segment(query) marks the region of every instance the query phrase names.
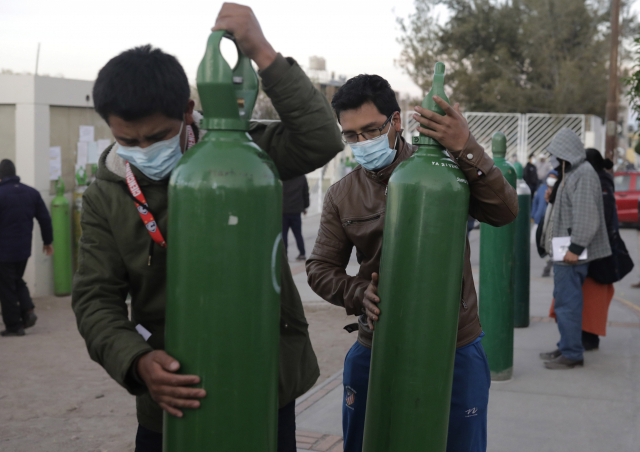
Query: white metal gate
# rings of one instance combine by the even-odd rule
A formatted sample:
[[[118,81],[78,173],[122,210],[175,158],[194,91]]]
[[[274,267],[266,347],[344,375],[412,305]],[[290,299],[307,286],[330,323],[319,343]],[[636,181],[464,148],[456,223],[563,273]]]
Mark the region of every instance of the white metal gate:
[[[491,146],[493,134],[498,131],[504,132],[507,140],[507,158],[517,153],[520,145],[521,137],[521,114],[515,113],[486,113],[470,112],[465,114],[470,129],[477,142],[486,150],[492,154],[492,150]]]
[[[528,156],[532,154],[536,156],[543,153],[546,153],[546,149],[555,135],[563,128],[568,128],[575,132],[584,143],[585,139],[585,115],[561,115],[539,114],[527,114],[523,116],[524,122],[524,133],[521,154],[519,154],[519,160],[523,163],[528,160]]]
[[[546,148],[557,132],[566,127],[574,131],[584,143],[587,131],[587,127],[593,129],[594,136],[599,137],[602,122],[600,118],[583,115],[522,114],[514,113],[464,112],[471,131],[478,142],[492,156],[491,143],[493,134],[497,131],[502,131],[507,139],[507,158],[517,157],[518,161],[525,164],[531,154],[535,156],[546,153]],[[417,136],[418,123],[410,116],[405,132],[405,137]],[[594,146],[599,147],[600,143],[594,142]]]

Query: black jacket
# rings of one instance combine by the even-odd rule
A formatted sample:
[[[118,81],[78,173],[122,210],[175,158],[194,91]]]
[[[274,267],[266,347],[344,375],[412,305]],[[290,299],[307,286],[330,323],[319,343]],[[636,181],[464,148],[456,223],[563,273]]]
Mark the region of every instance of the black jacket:
[[[611,237],[618,232],[619,228],[615,197],[615,188],[613,178],[611,174],[603,170],[597,170],[596,173],[598,174],[602,187],[605,222],[609,236]]]
[[[299,214],[308,208],[310,204],[309,197],[309,190],[307,181],[305,176],[303,175],[283,182],[283,213],[288,214]]]
[[[539,180],[537,174],[537,168],[530,162],[525,165],[523,172],[523,178],[526,183],[530,189],[532,194],[535,192],[539,184]]]
[[[42,239],[45,245],[53,243],[53,234],[51,218],[43,200],[39,192],[33,188],[21,183],[18,176],[4,177],[0,182],[0,262],[19,262],[27,260],[31,254],[33,225],[34,216],[40,225]]]

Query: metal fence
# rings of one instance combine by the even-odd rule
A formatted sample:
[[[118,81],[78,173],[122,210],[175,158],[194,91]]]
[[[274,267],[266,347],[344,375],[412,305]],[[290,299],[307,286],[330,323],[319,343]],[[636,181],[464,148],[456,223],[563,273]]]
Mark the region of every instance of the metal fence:
[[[471,112],[465,114],[470,129],[477,142],[487,151],[491,152],[492,135],[498,130],[504,133],[507,139],[507,157],[517,153],[521,144],[521,115],[516,113],[485,113]]]
[[[497,131],[502,131],[507,137],[507,158],[515,156],[521,163],[525,163],[531,155],[537,156],[546,152],[545,150],[557,132],[566,126],[575,132],[587,146],[592,146],[603,150],[603,125],[601,119],[590,115],[568,115],[503,113],[475,112],[468,112],[464,114],[469,124],[470,129],[479,144],[483,146],[487,152],[491,154],[491,143],[492,135]],[[405,129],[405,137],[418,135],[417,129],[418,123],[411,117]]]
[[[579,136],[584,143],[585,139],[585,115],[557,115],[535,114],[527,114],[523,117],[525,122],[524,128],[523,156],[525,160],[529,154],[538,155],[544,152],[557,132],[563,128],[569,128]]]

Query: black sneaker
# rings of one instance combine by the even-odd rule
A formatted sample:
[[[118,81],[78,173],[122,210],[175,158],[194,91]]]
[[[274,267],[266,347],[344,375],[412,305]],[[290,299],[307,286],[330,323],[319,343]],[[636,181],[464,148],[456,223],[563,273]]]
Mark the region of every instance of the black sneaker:
[[[19,328],[15,330],[8,330],[8,329],[1,332],[0,331],[0,335],[4,337],[17,336],[24,336],[25,332],[23,328]]]
[[[582,340],[583,348],[587,351],[599,350],[599,345],[600,339],[598,335],[582,330]]]
[[[296,260],[300,261],[304,261],[306,260],[306,256],[301,254],[297,258],[296,256]]]
[[[34,309],[30,309],[30,310],[26,312],[24,317],[23,320],[23,327],[26,329],[31,327],[34,326],[37,320],[37,316],[34,311]]]
[[[545,360],[552,360],[557,358],[562,355],[560,351],[561,350],[557,349],[551,352],[541,353],[539,355],[540,359]]]
[[[547,369],[569,369],[573,368],[577,366],[584,366],[584,360],[573,360],[569,359],[562,355],[561,355],[556,358],[550,361],[543,363]]]

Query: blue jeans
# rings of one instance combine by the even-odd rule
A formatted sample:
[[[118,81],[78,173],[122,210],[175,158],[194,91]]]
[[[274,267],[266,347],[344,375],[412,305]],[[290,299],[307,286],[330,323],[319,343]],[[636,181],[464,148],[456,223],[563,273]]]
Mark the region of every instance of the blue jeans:
[[[583,297],[582,286],[588,273],[588,263],[576,265],[562,265],[554,264],[554,308],[556,315],[558,328],[560,333],[560,340],[557,345],[563,356],[572,360],[582,360],[584,349],[582,343],[582,323]]]
[[[480,337],[473,342],[456,350],[448,435],[447,452],[485,452],[487,448],[487,413],[490,382],[490,373],[486,355],[482,346]],[[361,452],[362,448],[371,355],[371,350],[356,342],[346,356],[343,375],[344,394],[342,414],[344,443],[344,452]]]

